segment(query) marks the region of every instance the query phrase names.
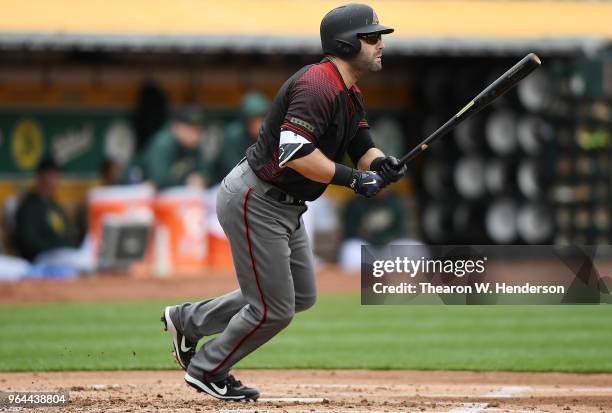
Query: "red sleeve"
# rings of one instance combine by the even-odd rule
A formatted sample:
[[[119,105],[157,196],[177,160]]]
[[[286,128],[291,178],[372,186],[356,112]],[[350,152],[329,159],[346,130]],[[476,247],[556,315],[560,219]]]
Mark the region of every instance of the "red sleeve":
[[[337,86],[320,67],[316,65],[305,72],[303,76],[294,82],[289,97],[288,110],[280,129],[290,130],[307,139],[315,145],[327,129],[332,120],[336,98],[338,93]]]

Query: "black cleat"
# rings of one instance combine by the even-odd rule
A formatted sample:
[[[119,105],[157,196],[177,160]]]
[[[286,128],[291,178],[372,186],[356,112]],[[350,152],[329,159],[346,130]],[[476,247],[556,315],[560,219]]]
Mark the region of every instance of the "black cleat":
[[[224,400],[232,400],[255,401],[259,398],[260,394],[257,389],[244,386],[241,382],[235,379],[233,375],[228,375],[225,379],[215,382],[208,382],[199,380],[186,373],[185,378],[186,383],[200,392],[204,392],[216,398]]]
[[[167,306],[165,309],[161,319],[165,327],[164,329],[172,335],[173,339],[173,349],[174,357],[183,370],[186,370],[191,360],[195,354],[197,344],[186,339],[184,335],[178,330],[177,326],[179,326],[178,320],[172,318],[175,307],[173,306]]]

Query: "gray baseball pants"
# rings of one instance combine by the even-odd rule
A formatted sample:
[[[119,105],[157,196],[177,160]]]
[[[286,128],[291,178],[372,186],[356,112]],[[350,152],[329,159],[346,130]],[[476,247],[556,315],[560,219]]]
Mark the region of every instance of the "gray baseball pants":
[[[217,381],[225,378],[233,365],[276,335],[290,323],[295,313],[309,308],[314,304],[316,297],[316,287],[312,251],[301,217],[307,206],[282,203],[265,194],[272,187],[257,177],[244,160],[233,169],[223,181],[218,195],[216,208],[219,220],[230,242],[236,273],[240,288],[225,295],[199,302],[182,304],[179,308],[180,328],[186,338],[194,342],[206,336],[221,333],[203,345],[190,362],[187,372],[194,378],[203,378],[207,381]]]

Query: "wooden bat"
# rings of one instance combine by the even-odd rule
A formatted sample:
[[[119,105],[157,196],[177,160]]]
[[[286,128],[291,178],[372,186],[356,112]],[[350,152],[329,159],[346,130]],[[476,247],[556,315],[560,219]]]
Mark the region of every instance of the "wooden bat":
[[[498,97],[504,94],[513,87],[520,81],[541,65],[541,59],[534,53],[530,53],[502,75],[486,88],[466,105],[455,115],[408,153],[399,160],[400,165],[404,165],[424,151],[436,140],[446,134],[463,121],[481,110],[490,104]]]

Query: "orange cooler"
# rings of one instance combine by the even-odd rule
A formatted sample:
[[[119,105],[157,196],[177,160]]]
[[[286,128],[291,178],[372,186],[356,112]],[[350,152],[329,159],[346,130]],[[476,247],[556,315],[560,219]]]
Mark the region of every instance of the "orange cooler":
[[[229,272],[233,273],[233,260],[229,242],[218,220],[216,212],[216,204],[219,186],[208,189],[206,198],[208,213],[208,252],[207,267],[213,270],[223,272]]]
[[[182,187],[168,189],[159,193],[154,202],[154,208],[156,221],[154,238],[153,267],[155,275],[162,276],[190,273],[201,273],[206,263],[208,250],[208,245],[207,241],[208,233],[206,218],[206,209],[203,191]]]
[[[153,206],[154,192],[153,188],[147,185],[130,185],[128,186],[109,186],[94,188],[88,194],[89,223],[89,227],[97,257],[101,242],[103,228],[103,224],[106,219],[127,219],[140,221],[151,222],[153,218]]]

